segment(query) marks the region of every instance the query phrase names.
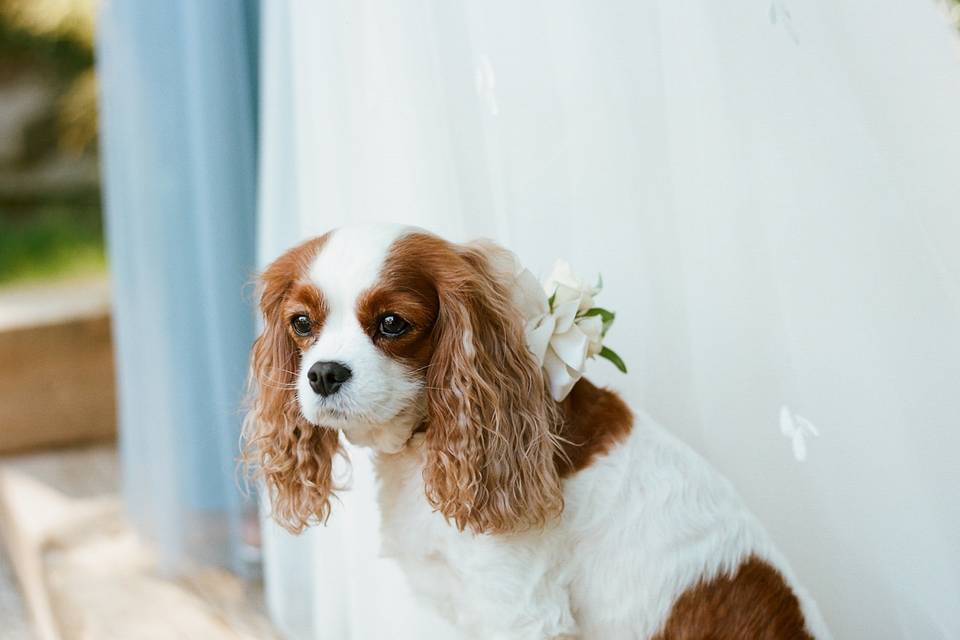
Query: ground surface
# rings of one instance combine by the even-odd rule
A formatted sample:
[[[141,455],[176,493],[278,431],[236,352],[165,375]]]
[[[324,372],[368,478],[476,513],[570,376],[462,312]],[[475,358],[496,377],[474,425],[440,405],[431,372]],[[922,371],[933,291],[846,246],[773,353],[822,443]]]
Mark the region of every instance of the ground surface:
[[[12,567],[6,554],[0,546],[0,620],[3,626],[0,636],[1,640],[33,640],[34,636],[30,627],[28,617],[23,600],[18,588]]]
[[[151,550],[126,521],[118,497],[118,460],[113,445],[98,445],[0,457],[0,528],[9,556],[0,556],[0,640],[172,640],[191,638],[210,640],[268,640],[276,636],[264,613],[261,587],[217,568],[201,567],[175,580],[160,573]],[[39,618],[30,618],[27,611],[39,604]]]
[[[17,470],[73,498],[94,498],[115,494],[119,488],[119,476],[115,451],[112,445],[93,446],[53,450],[10,456],[0,456],[0,467]],[[0,544],[0,620],[4,624],[0,628],[0,640],[34,640],[35,636],[24,599],[20,591],[11,561],[4,545]]]

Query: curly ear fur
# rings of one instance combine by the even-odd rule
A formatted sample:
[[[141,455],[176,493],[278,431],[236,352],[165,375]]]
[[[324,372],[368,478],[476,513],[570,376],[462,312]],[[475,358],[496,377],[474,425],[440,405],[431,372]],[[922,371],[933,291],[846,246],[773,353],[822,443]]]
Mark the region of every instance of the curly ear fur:
[[[315,427],[303,418],[296,403],[295,380],[298,363],[298,350],[287,330],[283,310],[284,299],[291,286],[306,270],[326,237],[322,237],[299,246],[270,265],[260,277],[260,305],[265,325],[252,350],[249,384],[249,403],[251,407],[244,424],[243,457],[246,464],[255,468],[257,476],[264,481],[271,498],[273,519],[291,532],[298,533],[314,520],[325,521],[330,514],[330,500],[334,491],[332,472],[334,454],[341,453],[337,430]]]
[[[455,249],[459,259],[452,260],[436,275],[440,309],[435,331],[435,346],[431,364],[427,370],[428,426],[426,434],[427,460],[424,472],[427,499],[461,530],[466,528],[485,533],[505,532],[541,525],[562,510],[563,496],[554,459],[559,447],[555,432],[559,417],[557,407],[548,394],[539,364],[528,350],[519,313],[512,302],[509,276],[510,254],[490,244],[473,244]]]

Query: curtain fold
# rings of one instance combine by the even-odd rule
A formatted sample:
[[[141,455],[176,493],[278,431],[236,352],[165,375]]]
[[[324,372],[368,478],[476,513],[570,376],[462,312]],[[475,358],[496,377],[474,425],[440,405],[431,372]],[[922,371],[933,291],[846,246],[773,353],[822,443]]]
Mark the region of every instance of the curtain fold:
[[[158,3],[106,0],[99,15],[97,49],[107,238],[114,293],[114,329],[118,374],[121,454],[125,505],[139,531],[159,547],[162,567],[175,572],[193,562],[209,562],[245,571],[257,536],[254,508],[239,490],[237,460],[242,398],[248,352],[254,333],[248,282],[254,272],[257,140],[258,5],[255,1],[215,3],[174,0]]]

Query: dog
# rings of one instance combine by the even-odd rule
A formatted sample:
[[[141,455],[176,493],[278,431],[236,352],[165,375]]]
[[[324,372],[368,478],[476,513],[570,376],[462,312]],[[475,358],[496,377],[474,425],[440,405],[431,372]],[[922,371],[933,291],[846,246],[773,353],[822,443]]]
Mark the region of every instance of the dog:
[[[616,393],[581,378],[561,403],[552,399],[539,363],[528,348],[514,290],[514,255],[488,242],[455,244],[419,229],[386,225],[340,228],[291,249],[266,268],[259,280],[264,329],[251,350],[251,409],[244,428],[245,449],[268,491],[274,520],[295,533],[329,518],[334,491],[333,460],[344,453],[339,438],[374,449],[384,553],[399,563],[416,593],[471,638],[696,639],[828,639],[829,633],[816,606],[731,485],[694,452],[643,414],[633,412]]]

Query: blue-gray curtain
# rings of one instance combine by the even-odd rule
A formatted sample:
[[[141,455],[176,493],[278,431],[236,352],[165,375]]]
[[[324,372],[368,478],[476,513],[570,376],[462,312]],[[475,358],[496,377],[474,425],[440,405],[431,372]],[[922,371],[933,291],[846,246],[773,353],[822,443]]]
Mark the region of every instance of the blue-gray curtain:
[[[248,283],[254,271],[257,146],[257,0],[227,2],[107,0],[100,11],[97,46],[107,238],[114,289],[114,333],[118,367],[120,436],[124,494],[128,512],[140,531],[160,549],[163,568],[174,571],[191,562],[215,563],[242,571],[257,543],[254,510],[240,488],[237,462],[242,400],[248,351],[255,331]]]

